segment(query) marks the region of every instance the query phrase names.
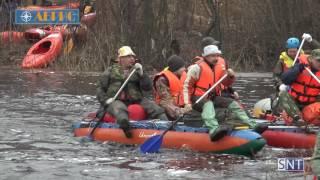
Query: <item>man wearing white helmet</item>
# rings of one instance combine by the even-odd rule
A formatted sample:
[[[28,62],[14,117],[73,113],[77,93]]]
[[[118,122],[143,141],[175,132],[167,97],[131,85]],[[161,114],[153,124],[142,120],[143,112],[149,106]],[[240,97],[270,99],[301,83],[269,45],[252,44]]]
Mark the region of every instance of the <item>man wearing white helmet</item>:
[[[190,111],[193,109],[200,112],[202,120],[205,126],[209,128],[209,133],[211,141],[216,141],[227,135],[231,128],[228,126],[220,126],[216,117],[216,108],[227,108],[238,119],[243,123],[248,125],[256,131],[261,133],[268,128],[264,125],[258,125],[252,120],[248,116],[245,112],[235,100],[230,98],[221,96],[221,92],[226,88],[232,85],[235,80],[235,74],[233,70],[228,68],[225,61],[221,56],[222,53],[216,45],[209,45],[204,47],[202,57],[204,58],[199,60],[189,67],[183,86],[183,92],[184,108]],[[213,85],[222,78],[226,74],[228,75],[208,96],[199,103],[195,104],[196,100],[200,97]]]
[[[130,125],[129,123],[127,106],[131,104],[140,104],[145,110],[149,118],[155,119],[168,120],[163,109],[154,102],[149,100],[143,96],[143,91],[152,91],[152,82],[150,78],[143,71],[142,65],[136,62],[136,55],[129,46],[122,46],[118,51],[118,63],[114,64],[105,71],[102,75],[98,83],[97,94],[97,98],[101,105],[101,111],[105,111],[115,117],[117,122],[124,132],[129,139],[132,135],[130,131]],[[115,101],[113,98],[130,73],[135,67],[136,73],[132,76],[124,88],[119,95]]]

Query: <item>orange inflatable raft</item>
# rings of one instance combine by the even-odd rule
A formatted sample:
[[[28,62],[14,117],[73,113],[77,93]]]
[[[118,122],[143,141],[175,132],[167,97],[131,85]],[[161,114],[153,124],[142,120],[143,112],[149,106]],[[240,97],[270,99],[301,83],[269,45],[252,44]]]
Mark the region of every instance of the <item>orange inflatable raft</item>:
[[[195,128],[182,125],[177,125],[174,129],[170,130],[164,137],[162,147],[176,149],[189,149],[193,151],[219,153],[234,154],[250,156],[259,151],[263,148],[266,142],[260,135],[250,130],[237,130],[233,131],[227,136],[216,142],[211,142],[209,137],[207,128]],[[93,134],[93,139],[100,141],[111,141],[126,144],[142,144],[146,140],[152,136],[161,134],[166,129],[170,126],[171,122],[165,121],[132,121],[131,123],[133,137],[129,139],[125,137],[123,132],[116,123],[101,123],[100,125]],[[89,135],[96,122],[81,121],[73,124],[73,132],[76,137],[83,137]]]

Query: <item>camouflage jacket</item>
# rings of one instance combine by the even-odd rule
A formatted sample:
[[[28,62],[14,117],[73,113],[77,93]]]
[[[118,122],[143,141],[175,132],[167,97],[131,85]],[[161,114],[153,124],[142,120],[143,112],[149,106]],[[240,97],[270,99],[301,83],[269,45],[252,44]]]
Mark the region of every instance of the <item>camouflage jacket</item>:
[[[158,78],[154,85],[155,87],[155,89],[154,89],[158,95],[159,95],[160,99],[159,105],[163,108],[164,108],[167,115],[171,118],[176,119],[180,114],[181,116],[183,112],[181,108],[175,105],[174,100],[170,92],[170,89],[168,80],[164,77],[163,76]]]
[[[126,70],[122,70],[118,64],[114,64],[105,71],[101,76],[98,82],[97,93],[97,98],[101,105],[105,106],[105,101],[109,98],[113,98],[130,73],[132,71]],[[143,95],[143,91],[152,91],[152,83],[149,77],[145,73],[141,78],[136,72],[130,79],[125,87],[122,91],[117,98],[118,99],[128,103],[138,102],[142,99]]]

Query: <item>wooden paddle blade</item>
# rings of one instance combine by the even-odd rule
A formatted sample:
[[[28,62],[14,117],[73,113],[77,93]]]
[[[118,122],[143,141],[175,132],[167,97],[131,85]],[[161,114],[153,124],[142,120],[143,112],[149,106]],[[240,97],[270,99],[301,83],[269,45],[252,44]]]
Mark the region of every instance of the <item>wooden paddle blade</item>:
[[[145,154],[146,153],[155,153],[159,152],[159,150],[161,146],[163,140],[163,136],[159,135],[154,135],[156,136],[153,136],[145,141],[140,147],[140,151]]]

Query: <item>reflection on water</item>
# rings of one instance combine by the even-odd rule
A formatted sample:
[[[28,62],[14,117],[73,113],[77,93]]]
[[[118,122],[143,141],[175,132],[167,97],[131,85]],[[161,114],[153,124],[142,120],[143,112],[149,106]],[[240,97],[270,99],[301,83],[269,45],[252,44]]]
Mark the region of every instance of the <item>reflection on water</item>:
[[[145,156],[139,153],[136,146],[130,146],[113,143],[102,143],[94,142],[80,143],[79,138],[72,137],[71,124],[81,119],[86,113],[96,110],[98,106],[95,96],[95,85],[98,75],[93,73],[83,74],[43,71],[34,72],[17,69],[2,68],[0,72],[0,166],[1,172],[0,179],[21,179],[25,180],[44,179],[126,179],[219,179],[277,179],[281,178],[300,179],[304,175],[297,173],[289,173],[277,172],[277,157],[288,157],[311,156],[311,151],[300,151],[266,148],[258,154],[255,160],[240,156],[218,155],[192,152],[184,150],[169,150],[165,149],[159,154]],[[270,74],[252,74],[242,74],[235,85],[242,98],[242,102],[250,109],[257,100],[269,96],[273,87]]]

